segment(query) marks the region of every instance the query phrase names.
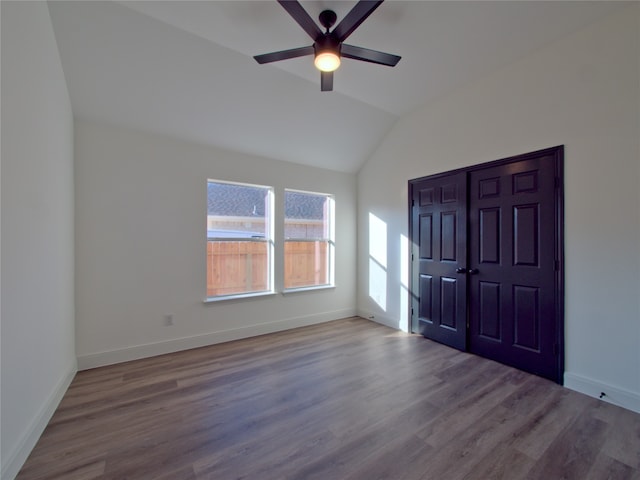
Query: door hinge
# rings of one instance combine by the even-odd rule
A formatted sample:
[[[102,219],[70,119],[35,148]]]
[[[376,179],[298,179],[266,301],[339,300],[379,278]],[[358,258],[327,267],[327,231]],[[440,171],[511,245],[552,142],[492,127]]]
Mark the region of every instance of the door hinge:
[[[555,260],[554,265],[555,271],[559,271],[560,269],[560,264],[559,260]]]
[[[412,306],[411,310],[411,314],[413,317],[414,313],[414,309]]]

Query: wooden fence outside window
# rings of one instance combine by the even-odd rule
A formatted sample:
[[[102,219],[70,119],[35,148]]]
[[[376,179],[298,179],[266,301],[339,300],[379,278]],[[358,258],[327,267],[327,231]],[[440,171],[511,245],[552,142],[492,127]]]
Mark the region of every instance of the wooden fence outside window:
[[[268,286],[268,246],[267,242],[237,241],[207,241],[207,296],[211,297],[253,292],[267,291]],[[322,285],[328,284],[327,259],[327,242],[321,241],[306,241],[302,242],[286,241],[284,248],[284,288],[291,288]]]

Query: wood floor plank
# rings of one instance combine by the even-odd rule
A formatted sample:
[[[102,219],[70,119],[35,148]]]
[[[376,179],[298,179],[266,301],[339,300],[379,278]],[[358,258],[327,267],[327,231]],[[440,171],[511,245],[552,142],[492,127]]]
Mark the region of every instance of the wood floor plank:
[[[606,422],[609,426],[610,435],[608,435],[602,451],[611,457],[636,469],[640,469],[640,448],[637,447],[640,443],[640,416],[634,413],[611,404],[600,401],[593,413],[594,417],[598,418]]]
[[[428,470],[423,476],[421,480],[435,480],[440,479],[457,480],[469,475],[479,460],[497,452],[498,447],[503,444],[504,439],[509,437],[521,426],[526,422],[526,418],[516,413],[498,405],[484,416],[475,425],[454,438],[448,440],[448,436],[442,439],[437,436],[430,436],[428,443],[438,450]]]
[[[527,478],[531,479],[552,478],[581,480],[585,478],[596,459],[606,438],[607,424],[601,420],[595,418],[591,415],[581,415],[551,443],[537,463],[528,474]]]
[[[517,386],[504,381],[504,377],[500,376],[486,383],[482,388],[470,389],[470,394],[463,400],[450,406],[431,421],[416,434],[430,443],[442,443],[447,442],[466,431],[497,405],[517,389]],[[459,414],[464,411],[464,415]]]
[[[635,480],[640,479],[640,472],[639,472],[625,464],[610,457],[604,453],[600,453],[591,467],[585,480]]]
[[[464,478],[464,480],[508,480],[524,478],[534,465],[536,461],[514,449],[507,443],[501,443],[496,448],[474,465],[469,473]]]
[[[354,316],[347,319],[85,371],[78,373],[17,478],[21,480],[295,480],[319,478],[335,480],[426,480],[621,479],[640,480],[640,416],[512,368],[437,344],[416,335],[405,334]]]
[[[405,436],[403,435],[387,445],[383,452],[378,455],[373,455],[344,478],[344,480],[416,480],[420,478],[430,459],[434,453],[434,449],[419,438],[411,435]]]
[[[542,387],[536,390],[535,398],[537,398],[538,407],[530,411],[527,422],[515,433],[512,443],[513,447],[532,458],[539,460],[551,444],[564,430],[568,428],[576,418],[584,414],[590,406],[594,406],[596,401],[583,395],[578,395],[573,392],[552,385],[548,388]]]
[[[66,469],[59,461],[53,471],[46,471],[42,466],[39,472],[33,472],[33,470],[28,468],[24,469],[21,475],[32,480],[47,479],[54,471],[58,478],[63,478],[67,480],[97,480],[103,478],[105,467],[105,460],[91,461],[90,459],[86,464],[81,461],[68,462]]]

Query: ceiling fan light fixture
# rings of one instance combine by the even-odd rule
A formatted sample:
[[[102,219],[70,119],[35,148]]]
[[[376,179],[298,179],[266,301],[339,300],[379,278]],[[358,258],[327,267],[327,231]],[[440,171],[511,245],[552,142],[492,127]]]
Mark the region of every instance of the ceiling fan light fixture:
[[[325,29],[324,33],[298,0],[278,0],[278,2],[313,40],[313,45],[274,52],[253,56],[259,64],[269,63],[314,54],[314,64],[321,73],[321,91],[333,91],[333,72],[341,65],[341,57],[394,67],[402,57],[378,51],[343,43],[371,14],[385,0],[359,0],[336,27],[332,29],[337,19],[336,13],[331,10],[323,10],[318,17],[320,23]]]
[[[314,62],[316,68],[323,72],[332,72],[336,70],[340,65],[341,61],[339,55],[335,51],[331,50],[324,50],[326,51],[321,51],[316,54]]]

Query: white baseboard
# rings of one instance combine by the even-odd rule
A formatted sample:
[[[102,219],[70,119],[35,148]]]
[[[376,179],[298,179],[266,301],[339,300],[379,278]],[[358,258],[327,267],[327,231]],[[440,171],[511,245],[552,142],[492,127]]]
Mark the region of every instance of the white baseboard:
[[[78,370],[84,370],[149,357],[241,339],[331,321],[356,315],[355,310],[346,309],[318,314],[265,323],[200,335],[180,338],[162,342],[134,346],[122,349],[78,356]]]
[[[601,393],[606,393],[602,400],[619,406],[635,412],[640,413],[640,394],[606,384],[580,375],[569,373],[564,373],[564,386],[570,389],[587,395],[596,398],[600,398]]]
[[[4,480],[11,480],[15,478],[35,446],[54,413],[72,381],[77,371],[77,366],[74,362],[68,369],[49,396],[43,403],[39,411],[34,417],[22,437],[17,441],[15,446],[6,458],[2,458],[2,468],[0,473],[0,477]]]

